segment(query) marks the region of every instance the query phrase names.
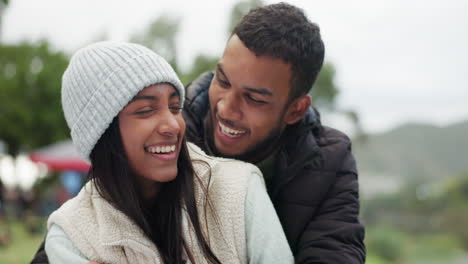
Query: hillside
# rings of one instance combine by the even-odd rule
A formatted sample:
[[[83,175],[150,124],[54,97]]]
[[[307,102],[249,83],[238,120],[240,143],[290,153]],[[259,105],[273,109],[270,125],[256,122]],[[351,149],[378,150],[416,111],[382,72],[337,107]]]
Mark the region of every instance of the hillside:
[[[383,175],[390,176],[400,181],[410,179],[435,180],[450,176],[456,175],[468,170],[468,121],[444,127],[440,127],[424,124],[407,124],[381,134],[370,134],[364,143],[355,142],[353,146],[353,151],[356,157],[360,173],[369,177],[373,175]]]

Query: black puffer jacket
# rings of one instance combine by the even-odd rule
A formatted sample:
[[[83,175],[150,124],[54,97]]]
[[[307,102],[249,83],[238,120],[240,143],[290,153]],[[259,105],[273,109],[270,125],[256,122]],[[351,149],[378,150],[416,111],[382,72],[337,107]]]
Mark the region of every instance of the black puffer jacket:
[[[337,130],[321,126],[318,113],[312,107],[305,117],[298,123],[286,129],[278,163],[278,176],[274,181],[270,190],[272,200],[276,209],[295,257],[297,263],[365,263],[364,229],[358,219],[359,212],[358,177],[354,158],[351,152],[351,144],[349,138]],[[187,138],[205,150],[203,120],[209,109],[208,90],[213,74],[205,73],[186,87],[187,97],[183,114],[187,124]]]

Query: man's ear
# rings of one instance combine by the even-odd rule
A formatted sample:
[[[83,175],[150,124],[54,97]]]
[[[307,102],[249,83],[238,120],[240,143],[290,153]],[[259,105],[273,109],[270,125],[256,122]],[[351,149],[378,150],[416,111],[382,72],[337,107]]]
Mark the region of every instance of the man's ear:
[[[311,98],[310,96],[306,94],[299,97],[295,99],[294,100],[288,107],[285,117],[284,122],[288,125],[294,124],[304,117],[311,104]]]

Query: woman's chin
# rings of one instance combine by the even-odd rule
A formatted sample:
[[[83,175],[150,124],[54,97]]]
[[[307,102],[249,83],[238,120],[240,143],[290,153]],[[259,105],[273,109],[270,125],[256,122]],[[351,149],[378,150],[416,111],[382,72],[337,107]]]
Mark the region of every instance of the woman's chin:
[[[161,183],[173,181],[177,176],[177,168],[173,169],[167,169],[163,171],[159,171],[159,172],[154,174],[150,176],[150,180],[154,181],[155,182],[159,182]]]

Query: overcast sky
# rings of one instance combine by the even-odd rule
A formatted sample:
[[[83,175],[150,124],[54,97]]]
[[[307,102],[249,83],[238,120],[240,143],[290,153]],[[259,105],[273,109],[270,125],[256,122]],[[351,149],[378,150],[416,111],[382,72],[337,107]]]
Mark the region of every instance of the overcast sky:
[[[382,131],[408,121],[428,122],[443,125],[468,119],[468,107],[466,102],[468,98],[468,1],[460,0],[387,0],[346,1],[328,0],[318,1],[306,0],[289,2],[303,8],[311,20],[319,24],[326,47],[326,59],[334,63],[337,69],[337,83],[340,89],[339,106],[345,109],[355,109],[360,115],[365,129],[369,131]],[[113,40],[127,40],[132,33],[139,32],[155,18],[164,13],[181,17],[181,29],[178,40],[179,59],[183,67],[188,68],[196,54],[202,53],[221,56],[227,36],[226,31],[229,11],[236,1],[204,0],[196,1],[174,0],[165,1],[149,0],[81,0],[77,1],[49,0],[10,0],[10,5],[3,16],[3,41],[9,43],[27,40],[49,39],[55,47],[71,53],[82,46],[104,35]],[[278,1],[265,1],[271,3]]]

